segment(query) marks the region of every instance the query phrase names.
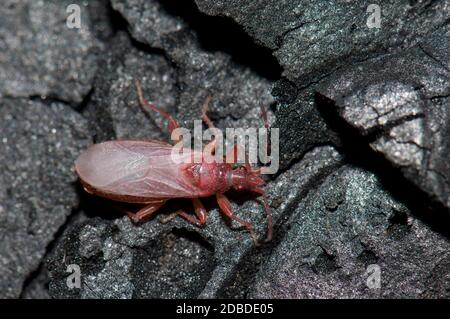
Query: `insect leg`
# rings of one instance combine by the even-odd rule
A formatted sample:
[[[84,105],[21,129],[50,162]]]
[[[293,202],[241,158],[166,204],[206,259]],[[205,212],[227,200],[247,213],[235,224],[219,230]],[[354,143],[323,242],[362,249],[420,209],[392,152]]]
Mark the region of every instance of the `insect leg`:
[[[231,219],[236,221],[242,225],[249,231],[254,242],[257,247],[259,244],[257,240],[256,235],[256,234],[252,225],[248,222],[241,219],[233,214],[230,202],[229,201],[225,195],[221,193],[217,193],[216,196],[218,204],[223,213]]]
[[[175,217],[179,216],[186,220],[187,221],[199,227],[202,227],[204,224],[198,218],[194,216],[189,214],[182,210],[178,210],[175,212],[170,214],[165,218],[161,219],[160,222],[164,224],[170,222],[168,221],[172,221]]]
[[[208,96],[205,101],[202,107],[202,115],[201,117],[203,121],[209,128],[213,130],[216,134],[218,129],[215,127],[212,121],[208,116],[207,113],[209,104],[211,100],[211,96]],[[217,141],[217,139],[215,135],[214,139],[207,144],[204,149],[204,152],[208,154],[214,154],[216,149]]]
[[[195,212],[196,215],[200,224],[203,225],[206,223],[207,216],[206,214],[206,210],[201,202],[198,198],[193,198],[192,201],[194,206]]]
[[[145,221],[157,210],[166,202],[164,201],[156,201],[158,202],[151,203],[146,206],[135,213],[127,213],[129,217],[132,221],[136,223],[140,223]]]
[[[177,216],[179,216],[191,223],[200,227],[204,226],[206,222],[207,217],[206,212],[206,210],[203,205],[198,198],[193,198],[192,200],[195,211],[195,216],[192,215],[187,213],[182,210],[178,210],[167,217],[161,220],[161,223],[166,223],[172,220]]]
[[[144,98],[139,80],[136,80],[135,83],[139,100],[141,106],[144,110],[149,111],[153,111],[158,113],[162,116],[169,121],[169,134],[170,132],[171,134],[174,129],[179,128],[179,124],[178,123],[171,115],[166,112],[161,110],[153,104],[149,102]]]
[[[208,118],[207,113],[210,101],[211,101],[211,96],[208,96],[205,101],[202,107],[202,114],[201,118],[209,128],[213,129],[215,127],[213,123],[209,117]]]
[[[265,107],[261,105],[260,107],[261,111],[261,115],[264,122],[264,125],[266,129],[269,128],[268,118],[267,115],[267,111]]]
[[[271,241],[273,234],[273,220],[272,215],[270,209],[265,191],[259,188],[252,189],[252,191],[256,193],[261,195],[263,199],[263,205],[266,213],[268,225],[267,238],[266,236],[265,242],[267,242]]]

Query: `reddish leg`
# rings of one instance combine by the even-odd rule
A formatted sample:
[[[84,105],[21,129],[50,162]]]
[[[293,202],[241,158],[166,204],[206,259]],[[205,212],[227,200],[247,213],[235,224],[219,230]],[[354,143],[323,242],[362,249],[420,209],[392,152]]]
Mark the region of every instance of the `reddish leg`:
[[[208,96],[205,101],[202,107],[202,114],[201,118],[209,128],[214,129],[215,127],[213,123],[209,117],[208,118],[207,113],[210,101],[211,101],[211,96]]]
[[[198,198],[193,198],[192,201],[194,206],[195,212],[196,215],[200,224],[200,225],[204,225],[206,223],[207,217],[206,210],[201,202]]]
[[[265,109],[262,105],[261,108],[261,115],[263,119],[264,123],[264,125],[266,129],[269,128],[268,118],[267,116],[267,112],[266,107]]]
[[[162,116],[169,121],[169,133],[171,134],[174,129],[179,128],[179,124],[178,123],[171,115],[166,112],[161,110],[158,108],[153,104],[149,102],[144,98],[139,80],[136,80],[135,83],[139,100],[141,107],[145,110],[149,112],[153,111],[158,113]]]
[[[208,96],[205,101],[202,107],[202,114],[201,118],[204,123],[211,129],[216,133],[217,129],[214,125],[212,121],[207,115],[208,107],[211,100],[211,96]],[[213,155],[215,152],[217,141],[216,137],[214,137],[214,139],[207,144],[204,149],[204,153]]]
[[[136,223],[140,223],[145,221],[149,219],[153,213],[159,209],[165,202],[165,200],[159,200],[161,201],[157,201],[150,203],[146,206],[138,211],[139,212],[133,213],[127,212],[127,214],[132,221]]]
[[[218,204],[223,213],[231,219],[236,221],[245,227],[250,233],[255,245],[259,246],[259,244],[256,237],[256,234],[251,223],[248,222],[241,219],[233,214],[230,202],[229,201],[225,195],[221,193],[217,193],[216,196]]]
[[[204,226],[206,222],[207,217],[206,212],[206,210],[199,199],[197,198],[193,198],[192,200],[194,207],[196,216],[191,215],[181,210],[179,210],[171,214],[166,218],[160,221],[163,223],[166,223],[170,221],[177,216],[179,216],[191,223],[200,227]]]

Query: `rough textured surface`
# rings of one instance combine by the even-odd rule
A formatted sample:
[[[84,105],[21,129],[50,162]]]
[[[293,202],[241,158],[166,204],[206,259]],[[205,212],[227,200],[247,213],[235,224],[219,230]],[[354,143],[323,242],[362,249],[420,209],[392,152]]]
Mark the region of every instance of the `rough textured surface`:
[[[162,40],[169,35],[186,27],[185,22],[179,18],[168,13],[162,2],[155,0],[133,0],[135,1],[112,0],[111,3],[113,8],[122,14],[129,24],[129,29],[137,40],[148,44],[154,47],[161,48],[163,45]]]
[[[273,126],[279,128],[283,141],[280,145],[280,165],[281,169],[286,169],[290,164],[298,159],[303,157],[306,152],[318,145],[328,144],[341,145],[340,137],[336,131],[332,129],[322,116],[320,110],[316,104],[315,97],[315,91],[312,89],[308,89],[298,94],[296,89],[287,81],[279,81],[275,86],[272,92],[278,103],[278,107],[276,120]]]
[[[401,54],[397,54],[361,63],[331,76],[319,91],[327,97],[333,100],[342,118],[368,139],[371,147],[376,151],[381,153],[394,165],[400,168],[406,177],[444,205],[450,208],[450,164],[449,160],[450,144],[450,70],[438,60],[419,47],[408,50]],[[437,56],[444,54],[438,47],[433,49]]]
[[[449,238],[449,70],[448,2],[431,0],[383,2],[380,28],[367,28],[369,1],[189,0],[7,1],[0,9],[0,145],[0,221],[0,285],[2,297],[51,298],[291,298],[338,297],[391,298],[395,297],[448,298],[450,260],[448,256]],[[266,188],[273,212],[275,228],[273,242],[255,248],[247,231],[221,215],[214,200],[203,200],[208,212],[207,226],[201,230],[178,217],[166,225],[158,221],[179,208],[193,212],[190,200],[172,200],[146,224],[134,226],[113,202],[84,193],[71,170],[75,157],[90,143],[119,138],[168,139],[165,120],[155,114],[145,114],[138,105],[134,80],[140,79],[145,97],[176,117],[184,127],[191,128],[207,96],[213,97],[208,113],[218,127],[261,127],[260,105],[269,109],[269,122],[280,129],[280,172],[268,178]],[[255,196],[230,192],[229,196],[236,215],[252,222],[261,241],[268,229],[265,214]],[[65,25],[69,3],[80,4],[82,29],[70,29]],[[69,289],[67,266],[80,266],[82,287]],[[381,287],[375,290],[367,285],[371,263],[381,270]]]
[[[304,80],[336,69],[354,60],[403,49],[412,45],[438,27],[446,24],[450,10],[448,2],[427,0],[411,1],[405,0],[380,4],[382,14],[381,28],[368,28],[367,25],[370,15],[367,11],[370,1],[365,0],[351,1],[300,1],[274,1],[268,0],[253,2],[240,0],[230,1],[195,0],[200,9],[208,14],[228,16],[239,23],[256,39],[273,50],[284,70],[284,75],[291,80]]]
[[[79,204],[75,183],[76,179],[72,171],[73,161],[90,142],[86,120],[63,103],[63,101],[79,107],[92,87],[92,83],[96,68],[96,52],[103,47],[93,36],[92,31],[98,35],[110,32],[106,21],[93,28],[89,19],[105,17],[107,10],[104,0],[92,2],[88,5],[74,1],[5,1],[0,8],[2,18],[0,24],[0,110],[1,125],[0,130],[1,145],[0,160],[2,169],[0,192],[1,246],[0,277],[1,297],[48,298],[48,276],[42,260],[59,235],[59,231],[67,225],[67,217]],[[70,29],[66,26],[67,8],[69,4],[80,4],[82,19],[81,29]],[[94,7],[103,9],[95,12]]]
[[[244,125],[261,126],[259,107],[262,105],[268,107],[272,101],[269,93],[271,86],[269,81],[257,74],[248,67],[234,61],[227,52],[209,50],[205,49],[197,34],[190,29],[188,21],[179,17],[173,16],[170,11],[176,10],[172,1],[165,2],[155,1],[113,1],[115,8],[122,13],[130,24],[133,37],[147,45],[164,49],[164,54],[169,60],[176,72],[172,74],[171,79],[177,90],[170,95],[150,88],[143,77],[143,87],[149,99],[156,103],[160,97],[172,98],[172,101],[161,101],[161,106],[171,106],[175,109],[173,113],[182,121],[198,119],[201,113],[201,107],[207,96],[211,96],[212,102],[209,108],[209,114],[212,119],[218,119],[217,126],[229,127],[233,125],[240,128]],[[135,21],[134,17],[139,13],[146,12],[147,6],[151,6],[159,18]],[[171,21],[168,26],[164,23],[159,23],[160,19]],[[207,34],[203,42],[213,38]],[[138,78],[139,73],[132,70]],[[192,10],[188,4],[187,9]],[[249,122],[250,118],[254,120]]]
[[[211,15],[228,17],[240,24],[258,42],[271,49],[282,67],[286,79],[277,85],[274,94],[279,100],[279,111],[276,124],[287,138],[283,148],[283,167],[301,156],[313,145],[331,143],[337,145],[341,143],[334,132],[318,113],[314,97],[320,83],[334,73],[354,63],[405,50],[421,42],[426,51],[448,68],[448,34],[446,35],[450,10],[448,2],[424,0],[418,1],[399,1],[380,4],[381,16],[380,28],[368,28],[367,23],[372,16],[367,7],[373,2],[363,0],[355,1],[274,1],[268,0],[253,2],[238,0],[229,1],[195,0],[200,10]],[[291,128],[297,125],[300,117],[304,119],[304,124],[300,131],[304,134],[295,134]],[[360,78],[371,79],[361,73]],[[370,69],[370,74],[376,73],[376,69]],[[295,116],[283,116],[293,112]]]
[[[448,254],[448,240],[443,236],[435,233],[426,225],[414,217],[405,205],[398,201],[383,189],[382,185],[375,175],[356,168],[346,166],[329,176],[317,190],[309,194],[296,209],[290,220],[291,228],[283,241],[266,262],[262,264],[249,296],[257,298],[421,298],[430,296],[443,298],[447,296],[448,283],[445,279],[450,261]],[[369,288],[366,283],[370,275],[367,270],[370,264],[375,264],[380,268],[381,288]],[[442,278],[431,286],[428,278]]]
[[[189,238],[189,233],[185,234],[171,230],[171,226],[162,226],[158,223],[147,224],[142,228],[133,226],[127,218],[115,221],[107,222],[95,219],[73,229],[67,237],[63,247],[49,264],[49,268],[53,276],[50,287],[50,293],[55,297],[65,298],[70,297],[93,298],[172,298],[195,297],[202,289],[214,266],[213,249]],[[65,282],[67,275],[65,265],[74,263],[80,265],[82,272],[82,289],[68,289]],[[60,264],[64,257],[65,264]]]
[[[2,18],[0,24],[0,98],[4,96],[15,97],[40,96],[44,98],[53,98],[73,103],[80,103],[91,88],[92,82],[96,69],[96,57],[95,52],[100,46],[93,36],[90,28],[89,15],[82,1],[41,1],[15,1],[7,0],[0,10]],[[66,9],[71,4],[76,4],[81,8],[82,20],[81,28],[68,28],[66,24],[67,14]]]
[[[163,56],[157,54],[149,55],[134,48],[125,33],[119,33],[113,38],[111,47],[101,60],[103,67],[97,75],[95,82],[96,89],[92,96],[91,101],[83,111],[86,116],[91,119],[92,130],[96,135],[96,142],[114,138],[116,136],[120,138],[151,138],[168,139],[167,134],[162,134],[162,130],[166,129],[166,124],[158,114],[147,114],[139,107],[135,84],[135,80],[140,80],[145,97],[169,113],[173,113],[176,97],[174,74],[173,69]]]
[[[39,265],[48,245],[53,239],[55,234],[64,223],[67,217],[78,202],[74,185],[76,179],[72,171],[73,162],[81,150],[90,143],[86,132],[87,128],[85,120],[67,106],[57,103],[45,105],[38,101],[30,101],[19,99],[6,99],[0,102],[0,133],[1,143],[0,160],[2,171],[0,178],[0,223],[1,227],[0,264],[0,293],[3,298],[19,297],[25,280]]]

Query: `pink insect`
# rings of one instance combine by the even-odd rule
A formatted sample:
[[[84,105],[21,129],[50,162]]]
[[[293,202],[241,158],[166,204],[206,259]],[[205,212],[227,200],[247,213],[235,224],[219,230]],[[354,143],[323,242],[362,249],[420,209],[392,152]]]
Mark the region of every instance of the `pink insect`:
[[[175,163],[171,156],[173,145],[164,142],[153,140],[140,141],[136,140],[115,140],[92,145],[78,157],[75,163],[75,169],[86,191],[90,193],[116,201],[146,205],[135,213],[127,213],[134,222],[144,222],[167,201],[174,198],[191,198],[195,211],[195,216],[179,210],[170,215],[169,220],[177,215],[200,227],[206,224],[207,214],[200,198],[216,196],[217,202],[222,212],[228,217],[244,226],[250,233],[254,242],[258,245],[255,232],[251,223],[234,215],[230,202],[224,193],[232,188],[238,191],[251,191],[262,196],[265,211],[267,215],[268,227],[266,241],[270,241],[272,237],[272,219],[265,191],[261,188],[264,184],[264,180],[260,176],[260,169],[254,169],[247,163],[241,166],[234,163],[209,162],[203,161],[204,154],[196,154],[203,160],[199,163]],[[140,105],[144,110],[157,112],[168,120],[170,133],[179,126],[178,122],[170,115],[144,99],[139,81],[135,81]],[[206,114],[209,97],[203,106],[202,119],[211,129],[215,127]],[[214,138],[206,147],[215,147]],[[267,115],[263,109],[263,116],[267,128]],[[235,145],[234,150],[235,160],[237,149]]]

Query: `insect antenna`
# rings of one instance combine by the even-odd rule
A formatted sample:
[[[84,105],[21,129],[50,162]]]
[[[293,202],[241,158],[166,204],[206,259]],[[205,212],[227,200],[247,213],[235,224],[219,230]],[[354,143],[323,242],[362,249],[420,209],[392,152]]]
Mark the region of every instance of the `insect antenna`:
[[[258,193],[260,193],[263,199],[263,203],[267,218],[268,227],[267,236],[265,240],[265,242],[270,242],[273,236],[273,220],[272,216],[265,191],[261,189],[258,189]],[[269,127],[269,124],[268,119],[267,112],[266,108],[262,105],[260,105],[261,115],[264,122],[264,126],[268,131]],[[266,134],[266,137],[265,146],[268,147],[268,139]],[[256,173],[260,173],[261,169],[259,168],[253,171]]]
[[[265,130],[266,128],[266,134],[264,134],[264,140],[265,138],[264,145],[263,143],[265,149],[264,150],[265,154],[267,154],[267,152],[269,145],[269,139],[268,137],[270,128],[269,125],[267,113],[267,109],[262,105],[260,105],[261,114],[264,124]]]
[[[254,191],[262,196],[263,201],[262,202],[266,213],[267,221],[267,227],[268,229],[266,238],[264,242],[270,242],[273,236],[273,220],[267,197],[265,191],[259,188],[257,188],[252,191]]]
[[[268,129],[269,127],[267,112],[266,108],[262,105],[260,105],[261,112],[262,118],[263,119],[265,128]]]
[[[269,205],[268,206],[268,202],[265,192],[263,195],[262,193],[264,208],[266,212],[267,219],[268,225],[268,229],[267,236],[265,240],[265,242],[267,242],[271,241],[273,234],[273,220]]]
[[[171,115],[155,106],[153,103],[151,103],[144,98],[140,82],[137,78],[135,81],[135,86],[136,88],[140,106],[145,112],[149,113],[154,112],[159,113],[164,119],[168,120],[169,126],[169,131],[171,134],[173,130],[179,127],[179,125],[177,122]]]

